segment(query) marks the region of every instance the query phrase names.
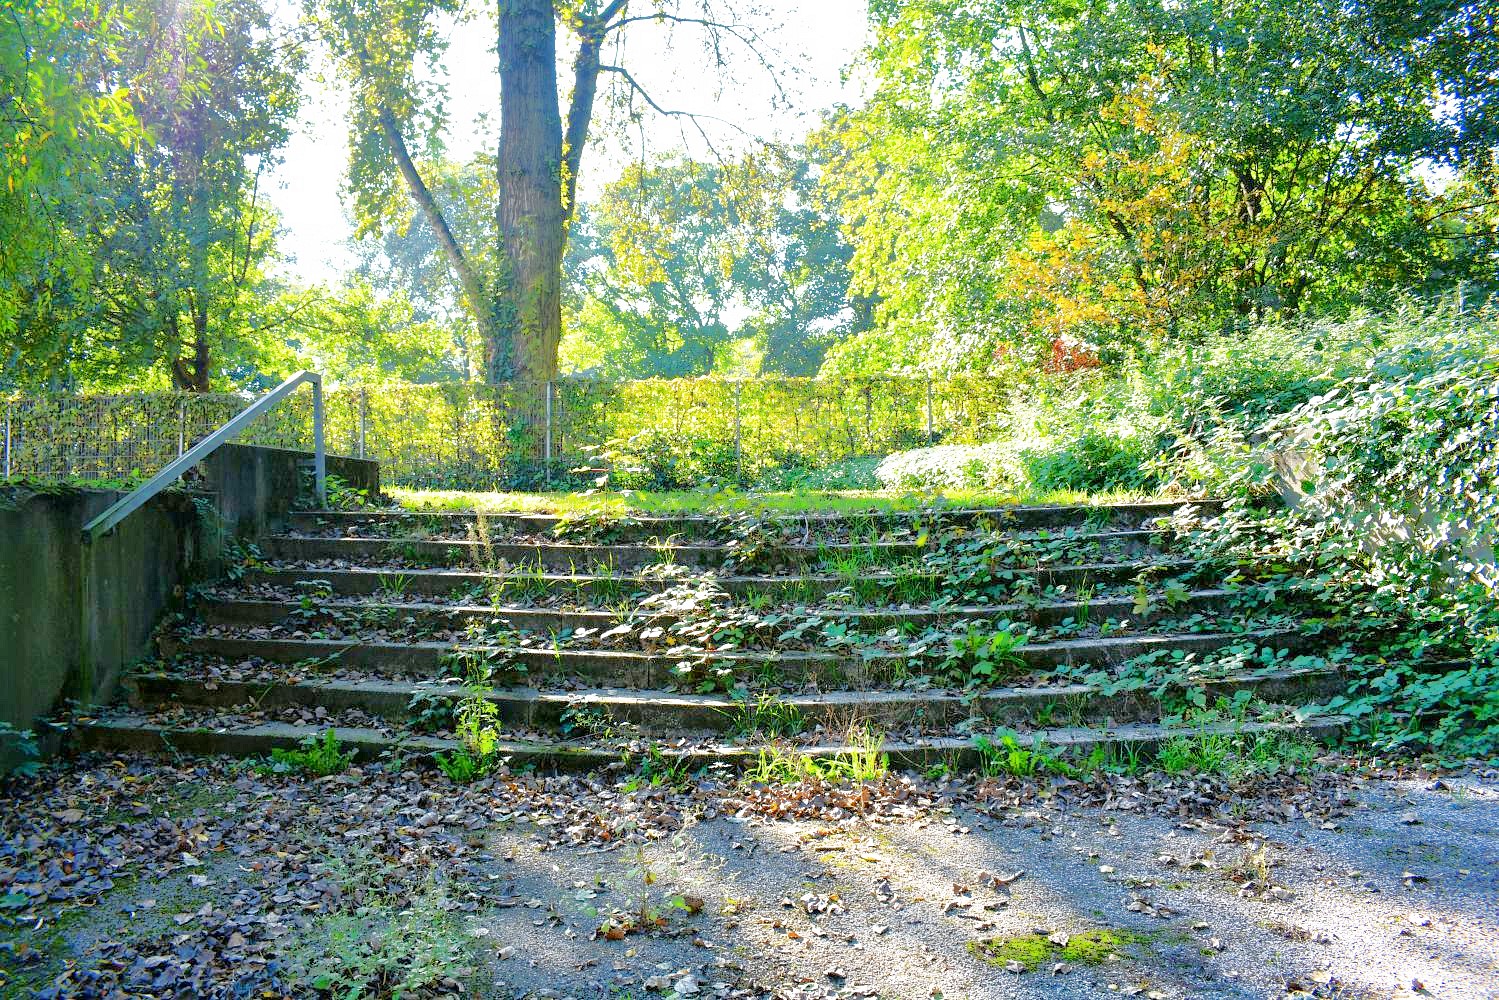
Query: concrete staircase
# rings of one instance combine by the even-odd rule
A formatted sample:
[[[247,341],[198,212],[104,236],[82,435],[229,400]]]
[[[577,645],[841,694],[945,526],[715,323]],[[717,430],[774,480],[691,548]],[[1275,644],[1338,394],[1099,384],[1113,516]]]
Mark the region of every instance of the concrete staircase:
[[[497,751],[514,767],[625,767],[646,756],[694,766],[753,761],[769,742],[825,758],[874,733],[896,766],[982,765],[975,737],[1002,727],[1062,752],[1083,753],[1101,744],[1147,751],[1171,735],[1157,691],[1115,690],[1108,680],[1140,657],[1180,665],[1166,697],[1176,702],[1198,686],[1210,699],[1248,689],[1265,705],[1304,706],[1340,689],[1337,675],[1317,668],[1232,669],[1234,651],[1297,649],[1302,634],[1281,596],[1260,594],[1243,568],[1218,568],[1182,552],[1169,525],[1213,508],[1155,503],[783,516],[566,517],[368,510],[300,512],[233,575],[199,594],[192,617],[160,636],[160,661],[131,679],[128,707],[81,722],[75,733],[82,747],[253,756],[335,729],[343,745],[369,755],[390,751],[423,754],[455,747],[453,709],[466,698],[487,697],[503,734]],[[1337,729],[1337,719],[1291,720],[1290,714],[1222,724],[1225,729],[1297,728],[1322,736]]]

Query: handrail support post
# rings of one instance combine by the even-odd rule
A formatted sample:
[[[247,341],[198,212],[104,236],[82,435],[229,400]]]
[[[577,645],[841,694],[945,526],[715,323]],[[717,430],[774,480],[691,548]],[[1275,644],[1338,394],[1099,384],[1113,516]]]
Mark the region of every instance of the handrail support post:
[[[322,377],[314,373],[309,380],[312,388],[313,398],[314,469],[315,491],[320,508],[326,508],[327,502],[326,477],[326,459],[324,425],[324,405]]]

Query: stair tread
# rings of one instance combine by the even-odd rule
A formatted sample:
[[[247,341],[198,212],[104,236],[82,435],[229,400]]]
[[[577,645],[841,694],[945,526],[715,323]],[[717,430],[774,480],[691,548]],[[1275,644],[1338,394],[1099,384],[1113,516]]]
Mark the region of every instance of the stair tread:
[[[328,542],[391,545],[414,543],[460,548],[531,548],[560,551],[607,549],[695,552],[734,552],[740,547],[733,542],[687,541],[680,540],[655,542],[637,541],[620,542],[487,540],[470,538],[437,538],[414,535],[380,535],[358,536],[291,532],[267,536],[265,540],[277,543]],[[1071,542],[1147,540],[1161,534],[1157,529],[1134,528],[1102,531],[1067,531],[1006,533],[1003,537],[1008,541],[1031,542],[1067,541]],[[870,541],[787,541],[776,546],[777,550],[808,551],[831,550],[902,549],[932,547],[933,542],[921,543],[911,539],[881,539]]]
[[[394,641],[355,639],[329,639],[187,633],[182,638],[192,644],[215,643],[253,643],[303,646],[310,650],[356,647],[442,651],[459,650],[479,652],[505,651],[519,655],[677,660],[706,653],[719,660],[758,663],[768,663],[839,659],[907,659],[911,654],[907,651],[881,650],[846,653],[812,650],[752,651],[680,649],[656,651],[601,649],[571,646],[559,649],[543,647],[508,647],[456,641],[428,640]],[[1134,646],[1169,646],[1187,641],[1252,640],[1272,639],[1297,634],[1293,628],[1251,631],[1143,633],[1097,638],[1087,638],[1028,643],[1017,648],[1017,652],[1120,648]]]
[[[1185,507],[1216,508],[1224,502],[1216,498],[1188,499],[1168,499],[1090,504],[1041,504],[973,507],[932,505],[904,510],[879,509],[834,512],[816,511],[798,513],[769,510],[696,514],[654,514],[625,511],[604,511],[602,517],[642,525],[688,522],[710,524],[727,522],[746,515],[763,514],[770,520],[816,521],[833,522],[884,519],[900,520],[928,516],[953,516],[1017,518],[1033,514],[1057,514],[1074,513],[1082,517],[1102,511],[1134,513],[1148,511],[1169,512]],[[472,519],[482,514],[485,518],[543,522],[547,523],[574,519],[565,514],[524,511],[492,511],[462,510],[426,511],[401,508],[371,510],[311,510],[293,512],[295,518],[352,519],[390,519],[402,517]]]
[[[886,618],[904,615],[965,614],[986,614],[1003,615],[1040,610],[1096,610],[1104,606],[1134,605],[1134,596],[1105,596],[1086,601],[1053,601],[1034,603],[978,604],[916,604],[892,607],[850,607],[846,605],[809,607],[808,612],[822,618]],[[339,610],[372,609],[394,609],[402,611],[497,616],[513,613],[534,614],[540,612],[607,623],[619,623],[619,613],[605,610],[563,611],[519,605],[482,605],[441,603],[426,601],[370,600],[348,595],[336,595],[319,601],[319,606]],[[292,598],[278,600],[252,596],[237,596],[232,592],[207,592],[202,602],[210,606],[242,606],[260,609],[284,609],[289,612],[300,609],[299,601]],[[1189,591],[1178,603],[1249,595],[1254,592],[1253,586],[1233,589],[1208,588]]]
[[[708,569],[694,569],[690,575],[679,579],[627,572],[609,574],[541,572],[527,574],[527,578],[555,582],[572,583],[601,581],[656,583],[690,582],[701,580],[737,584],[813,582],[817,583],[840,582],[848,578],[832,574],[727,574]],[[272,560],[265,563],[254,572],[284,574],[310,574],[327,573],[479,578],[503,579],[508,575],[500,571],[443,567],[297,565],[294,560]],[[1046,572],[1065,573],[1182,568],[1198,565],[1198,561],[1182,558],[1161,560],[1139,560],[1035,566],[1000,566],[991,568],[993,574]],[[901,575],[875,567],[860,573],[862,579],[900,579]]]
[[[403,733],[395,738],[378,729],[259,721],[235,725],[179,727],[152,721],[149,716],[134,713],[83,720],[78,725],[85,732],[129,732],[166,736],[169,743],[195,734],[221,734],[268,738],[286,745],[320,735],[331,728],[341,743],[356,747],[368,747],[443,750],[459,746],[456,740],[420,734]],[[1102,727],[1037,728],[1021,734],[1057,749],[1095,745],[1101,742],[1157,742],[1182,734],[1178,728],[1155,723],[1127,723]],[[528,753],[618,760],[621,752],[618,743],[589,745],[581,742],[508,739],[501,737],[497,751],[500,756]],[[1346,724],[1342,716],[1311,716],[1295,722],[1212,723],[1192,728],[1194,733],[1220,734],[1307,731]],[[692,746],[663,746],[659,752],[668,757],[708,756],[720,759],[750,760],[757,756],[765,742],[737,744],[707,740]],[[881,751],[892,755],[911,750],[969,751],[975,746],[971,737],[933,736],[908,740],[884,740]],[[798,743],[798,751],[813,756],[831,756],[857,749],[845,743]]]
[[[793,707],[826,706],[836,707],[905,702],[964,702],[976,699],[996,700],[1099,694],[1099,687],[1084,683],[997,686],[968,692],[951,688],[847,690],[777,695],[775,702]],[[732,710],[755,704],[727,696],[645,688],[607,687],[556,689],[529,686],[494,687],[487,696],[496,701],[583,703],[603,702],[638,705],[683,706]],[[204,678],[166,672],[154,672],[138,675],[142,679],[166,681],[183,688],[199,687],[209,690],[224,688],[263,690],[269,682],[281,687],[313,691],[366,691],[390,694],[411,695],[436,692],[461,697],[466,693],[462,685],[433,680],[403,681],[379,677],[291,680]],[[1336,674],[1329,668],[1307,667],[1241,672],[1200,679],[1200,687],[1260,681],[1320,678]]]

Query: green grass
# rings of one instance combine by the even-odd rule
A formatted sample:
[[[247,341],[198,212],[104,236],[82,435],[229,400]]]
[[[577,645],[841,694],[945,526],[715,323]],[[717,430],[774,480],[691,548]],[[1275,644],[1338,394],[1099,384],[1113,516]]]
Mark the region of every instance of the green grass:
[[[1060,491],[1021,496],[1007,493],[971,490],[920,492],[892,490],[794,491],[756,493],[732,491],[680,491],[672,492],[618,491],[594,493],[561,493],[479,492],[416,490],[394,487],[387,490],[404,508],[421,511],[576,514],[596,511],[613,514],[686,514],[755,511],[847,513],[912,510],[931,503],[953,506],[999,506],[1018,504],[1124,503],[1152,499],[1150,495],[1122,492],[1098,494]]]

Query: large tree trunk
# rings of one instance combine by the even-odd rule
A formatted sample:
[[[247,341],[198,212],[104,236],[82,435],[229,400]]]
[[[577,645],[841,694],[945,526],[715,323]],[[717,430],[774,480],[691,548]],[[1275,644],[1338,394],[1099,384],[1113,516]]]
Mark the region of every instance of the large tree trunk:
[[[501,85],[501,129],[498,156],[499,207],[498,224],[507,273],[502,276],[507,292],[500,322],[510,335],[491,342],[486,353],[486,376],[491,382],[508,379],[541,382],[555,377],[561,330],[561,287],[564,223],[562,180],[562,129],[556,77],[556,27],[552,0],[499,0],[499,66]]]
[[[210,390],[211,358],[211,347],[209,342],[207,306],[195,296],[190,306],[193,329],[191,353],[184,357],[180,352],[171,362],[173,388],[182,391],[205,393]],[[181,344],[179,322],[177,315],[168,318],[168,328],[174,343]]]

